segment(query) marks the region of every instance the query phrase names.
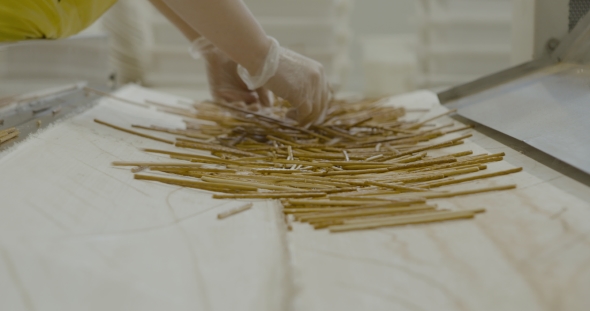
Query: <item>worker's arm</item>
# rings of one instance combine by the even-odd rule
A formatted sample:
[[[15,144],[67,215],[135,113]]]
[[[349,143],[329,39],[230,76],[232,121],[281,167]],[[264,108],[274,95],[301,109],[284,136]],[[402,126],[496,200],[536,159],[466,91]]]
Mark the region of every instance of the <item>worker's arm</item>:
[[[158,11],[168,19],[178,30],[182,32],[185,37],[191,42],[201,37],[201,36],[193,27],[188,24],[174,11],[165,3],[161,0],[150,0],[150,1]]]
[[[249,90],[246,84],[242,81],[237,72],[237,63],[232,60],[207,40],[200,35],[194,28],[187,23],[173,10],[162,0],[150,0],[154,7],[170,21],[191,43],[190,53],[195,58],[201,58],[205,61],[209,83],[210,92],[214,100],[226,102],[243,102],[248,104],[260,102],[264,105],[268,105],[268,92],[263,89],[259,89],[255,91]]]
[[[233,60],[247,69],[254,74],[262,65],[271,43],[262,28],[241,0],[164,0],[173,11],[195,30],[209,40],[214,45],[224,52]]]
[[[278,96],[288,100],[294,108],[290,115],[303,125],[322,122],[331,96],[328,82],[321,64],[287,49],[280,47],[277,41],[268,37],[242,0],[160,0],[169,7],[164,9],[164,15],[171,14],[170,10],[178,15],[170,20],[185,32],[186,24],[206,39],[198,40],[192,44],[205,56],[213,50],[216,57],[226,57],[238,64],[238,75],[250,91],[257,91],[260,95],[263,87],[267,88]],[[229,70],[230,66],[222,66],[227,74],[235,77],[235,71]],[[177,18],[181,19],[185,23],[175,22]],[[212,68],[217,70],[219,66]]]

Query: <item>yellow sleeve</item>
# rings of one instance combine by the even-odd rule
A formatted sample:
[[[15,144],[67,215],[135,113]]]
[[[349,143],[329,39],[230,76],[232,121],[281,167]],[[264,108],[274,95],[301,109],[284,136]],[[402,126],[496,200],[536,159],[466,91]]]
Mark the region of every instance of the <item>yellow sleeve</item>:
[[[89,26],[110,8],[117,0],[0,0],[0,42],[5,41],[17,41],[31,39],[53,39],[64,38],[76,34]]]

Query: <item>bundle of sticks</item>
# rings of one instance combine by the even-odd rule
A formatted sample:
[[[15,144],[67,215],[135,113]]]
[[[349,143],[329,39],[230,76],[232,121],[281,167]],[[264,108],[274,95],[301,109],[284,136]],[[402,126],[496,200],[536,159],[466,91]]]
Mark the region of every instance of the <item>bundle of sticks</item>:
[[[0,144],[2,144],[19,136],[20,133],[19,130],[13,127],[4,130],[0,130]]]
[[[196,105],[194,109],[177,108],[152,102],[164,112],[185,116],[186,129],[172,129],[159,126],[131,125],[136,129],[167,133],[176,136],[174,141],[99,120],[95,122],[132,134],[174,145],[179,150],[144,149],[145,152],[169,156],[175,162],[113,162],[114,166],[131,166],[136,179],[170,184],[215,192],[214,199],[277,199],[281,201],[286,218],[308,223],[318,230],[326,228],[334,232],[470,218],[485,210],[480,208],[456,211],[439,209],[428,200],[512,189],[517,185],[508,185],[459,191],[440,191],[440,187],[520,172],[520,168],[481,174],[490,162],[502,161],[504,154],[474,154],[469,150],[441,155],[440,149],[461,145],[472,134],[466,134],[468,126],[455,127],[453,123],[438,125],[432,122],[455,111],[451,111],[423,120],[407,120],[408,109],[387,105],[387,100],[363,100],[355,102],[333,102],[324,124],[303,128],[285,118],[289,104],[279,102],[261,114],[233,105],[207,102]],[[206,151],[211,155],[197,154],[190,149]],[[430,155],[435,151],[439,152],[437,156]]]

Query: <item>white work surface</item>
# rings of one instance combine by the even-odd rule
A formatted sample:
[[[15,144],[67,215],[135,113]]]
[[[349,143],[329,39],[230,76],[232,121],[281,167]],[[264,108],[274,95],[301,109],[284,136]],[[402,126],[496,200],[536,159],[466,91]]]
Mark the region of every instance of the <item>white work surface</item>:
[[[315,231],[305,224],[295,224],[292,231],[287,231],[279,205],[272,201],[257,201],[252,210],[219,221],[215,215],[242,202],[213,200],[209,192],[152,182],[134,180],[128,169],[110,167],[115,160],[168,161],[165,157],[143,153],[139,148],[172,148],[165,144],[120,132],[92,122],[95,117],[125,127],[134,124],[182,127],[181,118],[104,99],[100,104],[37,135],[0,156],[0,310],[54,310],[58,311],[103,310],[270,310],[437,310],[533,310],[588,311],[590,306],[590,204],[581,199],[590,189],[478,133],[464,144],[443,151],[508,152],[505,162],[490,164],[489,171],[524,165],[525,172],[459,186],[467,189],[479,186],[518,183],[519,189],[434,201],[441,206],[455,209],[485,207],[488,212],[470,220],[335,234],[325,231]],[[431,115],[444,111],[433,93],[419,92],[392,99],[393,104],[415,107],[436,107]],[[178,98],[131,86],[118,91],[119,96],[139,101],[147,99],[176,104]]]

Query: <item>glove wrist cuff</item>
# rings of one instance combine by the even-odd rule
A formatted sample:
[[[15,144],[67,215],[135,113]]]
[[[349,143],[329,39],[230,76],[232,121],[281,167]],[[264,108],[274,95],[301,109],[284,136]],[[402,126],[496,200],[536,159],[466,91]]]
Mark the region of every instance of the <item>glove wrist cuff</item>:
[[[213,44],[207,39],[204,37],[198,37],[200,38],[194,40],[190,45],[188,50],[193,59],[200,59],[203,55],[204,53],[213,48],[214,48]]]
[[[271,40],[271,45],[267,54],[262,68],[258,71],[256,75],[251,75],[246,68],[238,64],[238,74],[240,77],[250,90],[255,90],[265,85],[268,81],[271,78],[275,75],[278,69],[279,62],[280,56],[280,46],[277,40],[271,37],[267,37]]]

